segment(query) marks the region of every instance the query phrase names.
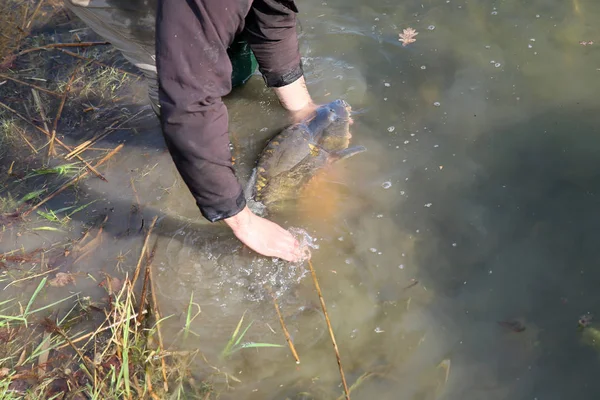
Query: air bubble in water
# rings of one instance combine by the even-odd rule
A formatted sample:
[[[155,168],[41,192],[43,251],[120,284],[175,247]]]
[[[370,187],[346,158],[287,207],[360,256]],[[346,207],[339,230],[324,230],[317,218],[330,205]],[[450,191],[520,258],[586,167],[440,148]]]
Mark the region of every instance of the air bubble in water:
[[[493,11],[492,10],[491,15],[496,15],[499,13],[497,11]]]
[[[390,83],[386,82],[384,84],[385,87],[389,87],[392,85]]]
[[[384,182],[383,181],[382,186],[385,190],[386,189],[390,188],[392,185],[392,183],[388,181]]]
[[[427,69],[426,68],[425,64],[424,66],[423,64],[420,68],[423,70]]]
[[[435,26],[433,25],[429,25],[427,29],[432,31],[433,30],[435,29]]]
[[[494,67],[495,66],[497,68],[499,68],[501,65],[501,63],[495,63]]]
[[[370,248],[370,250],[369,248],[370,252],[375,253],[377,252],[377,249],[375,248]]]
[[[439,102],[434,102],[433,105],[437,107],[438,107],[442,104]]]
[[[395,129],[395,127],[393,126],[391,126],[387,128],[388,132],[393,132]]]

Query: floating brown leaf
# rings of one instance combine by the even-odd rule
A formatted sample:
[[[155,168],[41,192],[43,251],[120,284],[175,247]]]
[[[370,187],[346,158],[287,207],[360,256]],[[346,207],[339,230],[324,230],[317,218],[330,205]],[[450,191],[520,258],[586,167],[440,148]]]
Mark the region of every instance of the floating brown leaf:
[[[414,30],[415,29],[408,27],[410,28],[403,29],[403,33],[399,34],[400,39],[399,39],[403,44],[401,45],[405,46],[416,41],[417,40],[413,38],[419,33]]]
[[[60,273],[57,273],[55,278],[48,281],[48,283],[52,286],[58,287],[62,287],[70,284],[75,282],[74,276],[72,274],[68,273],[58,272]]]

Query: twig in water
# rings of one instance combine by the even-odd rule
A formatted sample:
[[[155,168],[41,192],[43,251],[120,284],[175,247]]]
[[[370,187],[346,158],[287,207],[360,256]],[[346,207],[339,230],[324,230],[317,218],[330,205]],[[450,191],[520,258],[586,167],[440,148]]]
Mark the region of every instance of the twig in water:
[[[350,396],[348,388],[342,366],[341,359],[331,324],[326,308],[325,304],[315,271],[313,267],[310,259],[309,258],[308,263],[316,290],[319,297],[326,321],[334,349],[340,373],[345,394],[346,400],[350,400]]]
[[[63,191],[83,178],[90,172],[86,171],[79,175],[80,176],[75,177],[68,181],[62,186],[58,189],[52,193],[39,203],[29,209],[22,214],[24,217],[28,215]],[[95,165],[96,168],[100,166],[110,159],[124,147],[124,144],[120,144],[113,150],[102,159]]]
[[[33,145],[27,138],[25,135],[24,131],[21,128],[17,127],[16,130],[17,132],[22,138],[31,150],[36,154],[38,154],[38,151]]]
[[[53,123],[53,127],[51,132],[51,136],[48,148],[48,156],[52,156],[56,154],[54,147],[54,143],[56,135],[56,131],[58,126],[58,122],[61,116],[66,100],[71,88],[71,86],[77,74],[79,67],[80,63],[77,63],[72,74],[70,79],[67,84],[65,89],[55,118]]]
[[[138,315],[137,321],[141,324],[142,320],[143,322],[144,315],[143,311],[145,307],[147,290],[148,283],[151,265],[157,248],[158,240],[156,240],[146,263],[144,280],[143,282],[143,286],[140,299]]]
[[[111,42],[82,42],[78,43],[54,43],[34,48],[27,49],[20,52],[16,54],[16,57],[32,52],[56,48],[75,47],[89,47],[103,45],[109,45]]]
[[[8,79],[19,84],[21,84],[40,91],[54,96],[61,96],[61,94],[54,91],[49,90],[36,85],[31,84],[20,80],[9,76],[4,74],[0,74],[0,78],[7,79]]]
[[[147,249],[148,242],[155,224],[157,220],[158,216],[155,216],[147,233],[145,237],[144,243],[138,261],[131,283],[133,288],[135,285],[140,272],[142,261],[144,257],[148,258]]]
[[[296,361],[296,364],[300,364],[300,360],[285,324],[282,316],[275,295],[269,287],[269,292],[273,300],[274,305],[283,331],[291,352],[293,356]]]

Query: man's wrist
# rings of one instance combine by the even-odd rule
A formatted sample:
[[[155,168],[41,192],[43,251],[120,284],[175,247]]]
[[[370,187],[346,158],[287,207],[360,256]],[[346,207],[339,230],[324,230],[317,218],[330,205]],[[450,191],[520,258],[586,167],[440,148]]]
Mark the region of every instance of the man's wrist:
[[[307,88],[304,76],[302,76],[288,85],[274,88],[274,90],[284,108],[289,111],[294,112],[310,107],[313,103]]]
[[[246,205],[240,212],[233,216],[228,218],[223,219],[223,222],[229,226],[234,232],[244,229],[244,227],[248,226],[251,216],[251,211]]]

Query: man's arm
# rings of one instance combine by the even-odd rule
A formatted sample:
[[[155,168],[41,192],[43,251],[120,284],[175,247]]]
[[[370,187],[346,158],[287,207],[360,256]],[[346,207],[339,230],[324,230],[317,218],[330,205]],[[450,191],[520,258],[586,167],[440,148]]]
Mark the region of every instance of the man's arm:
[[[159,87],[159,100],[161,107],[161,125],[166,142],[177,169],[194,197],[203,215],[210,221],[224,220],[240,240],[250,248],[264,255],[294,261],[301,257],[299,244],[290,233],[274,223],[253,214],[246,205],[241,186],[234,174],[229,147],[227,110],[221,99],[231,91],[231,64],[226,50],[243,19],[246,9],[244,2],[237,0],[158,0],[156,50]]]
[[[245,207],[243,192],[232,167],[228,130],[228,114],[221,98],[231,91],[231,78],[232,68],[227,52],[227,48],[244,17],[242,2],[235,0],[159,0],[156,20],[156,52],[159,87],[159,100],[161,108],[161,124],[166,143],[178,170],[195,199],[204,217],[213,222],[235,215]]]

